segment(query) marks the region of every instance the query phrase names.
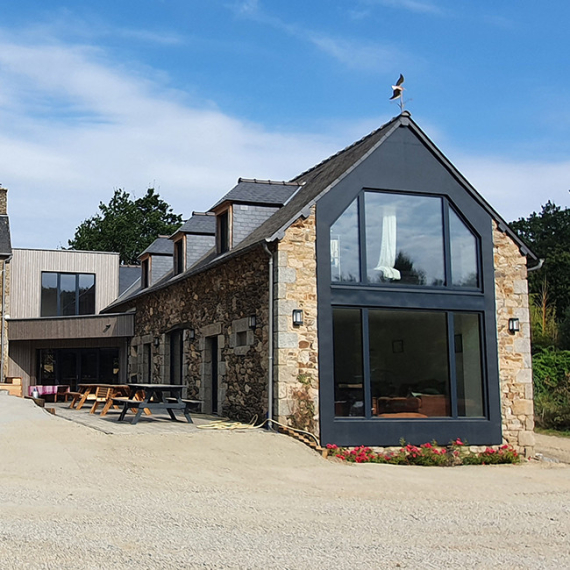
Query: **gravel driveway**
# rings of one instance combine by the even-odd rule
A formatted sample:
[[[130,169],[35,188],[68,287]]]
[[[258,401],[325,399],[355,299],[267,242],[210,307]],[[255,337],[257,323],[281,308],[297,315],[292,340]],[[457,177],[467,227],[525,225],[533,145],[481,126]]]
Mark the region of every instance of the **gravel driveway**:
[[[49,415],[26,400],[0,395],[0,567],[4,569],[171,569],[194,568],[252,569],[407,568],[566,568],[570,566],[570,466],[562,463],[534,462],[519,466],[431,468],[378,465],[348,465],[324,460],[301,444],[286,437],[263,431],[230,432],[195,430],[184,433],[107,434]]]

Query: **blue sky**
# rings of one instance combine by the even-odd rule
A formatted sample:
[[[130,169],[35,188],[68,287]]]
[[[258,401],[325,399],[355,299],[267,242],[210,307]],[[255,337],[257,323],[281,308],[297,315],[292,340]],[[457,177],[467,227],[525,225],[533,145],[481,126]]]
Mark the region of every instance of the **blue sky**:
[[[4,4],[0,20],[0,182],[9,189],[9,209],[14,247],[65,247],[79,222],[96,213],[99,201],[107,202],[117,187],[139,196],[151,185],[186,219],[195,210],[205,210],[234,185],[238,177],[288,179],[385,123],[400,110],[388,100],[399,73],[404,73],[408,109],[422,128],[504,218],[510,221],[539,209],[549,199],[562,206],[570,206],[570,91],[568,23],[570,19],[570,3],[560,0],[543,3],[528,0],[489,2],[466,0],[162,0],[61,2],[23,0]]]

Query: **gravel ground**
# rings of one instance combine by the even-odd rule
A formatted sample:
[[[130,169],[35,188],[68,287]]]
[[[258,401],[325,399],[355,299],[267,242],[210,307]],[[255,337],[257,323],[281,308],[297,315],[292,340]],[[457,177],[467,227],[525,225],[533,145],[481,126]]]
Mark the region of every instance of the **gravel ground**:
[[[50,415],[26,400],[0,395],[0,567],[4,569],[143,569],[222,568],[226,569],[407,568],[566,568],[570,566],[570,466],[563,463],[529,462],[522,466],[464,467],[447,469],[377,465],[348,465],[325,460],[301,444],[281,435],[255,430],[232,432],[196,430],[186,433],[108,434]]]

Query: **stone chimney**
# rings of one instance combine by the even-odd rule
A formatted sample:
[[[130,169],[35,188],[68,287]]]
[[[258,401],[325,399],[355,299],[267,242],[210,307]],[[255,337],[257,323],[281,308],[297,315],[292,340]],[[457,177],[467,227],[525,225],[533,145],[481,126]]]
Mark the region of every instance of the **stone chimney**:
[[[5,187],[4,189],[0,183],[0,215],[7,215],[7,193],[8,191]]]

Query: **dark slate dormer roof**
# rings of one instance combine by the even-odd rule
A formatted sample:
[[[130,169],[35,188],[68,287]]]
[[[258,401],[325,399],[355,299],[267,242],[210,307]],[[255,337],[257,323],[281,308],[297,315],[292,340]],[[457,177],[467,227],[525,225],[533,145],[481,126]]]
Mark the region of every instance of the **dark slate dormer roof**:
[[[171,237],[171,238],[180,233],[199,235],[215,235],[216,229],[216,221],[214,212],[209,213],[193,212],[192,217],[185,222]]]
[[[146,254],[154,255],[158,255],[173,256],[173,244],[169,237],[165,236],[159,236],[155,241],[140,254],[139,259]]]
[[[130,288],[140,279],[141,275],[141,266],[125,265],[121,265],[119,268],[119,297],[126,291]]]
[[[269,206],[283,206],[295,193],[301,185],[295,182],[276,181],[239,178],[237,185],[212,207],[212,211],[225,202],[268,205]]]
[[[9,257],[12,253],[11,240],[9,222],[9,217],[6,215],[0,215],[0,259],[5,259]]]

